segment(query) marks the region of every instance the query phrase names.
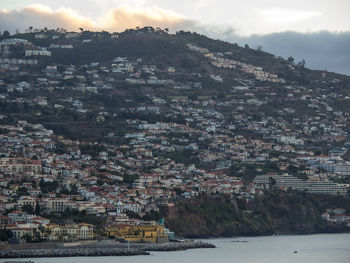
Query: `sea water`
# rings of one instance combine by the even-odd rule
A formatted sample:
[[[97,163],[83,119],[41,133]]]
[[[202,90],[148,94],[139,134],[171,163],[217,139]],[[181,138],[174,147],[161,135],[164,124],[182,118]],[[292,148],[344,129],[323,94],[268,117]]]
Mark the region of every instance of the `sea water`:
[[[247,237],[227,238],[209,239],[204,241],[214,244],[217,248],[207,249],[193,249],[184,251],[166,252],[153,252],[148,256],[101,257],[81,257],[59,258],[36,258],[31,260],[37,263],[136,263],[225,263],[229,262],[236,263],[317,263],[336,263],[350,263],[350,234],[319,234],[315,235],[274,236],[256,237]],[[1,258],[0,262],[9,261]]]

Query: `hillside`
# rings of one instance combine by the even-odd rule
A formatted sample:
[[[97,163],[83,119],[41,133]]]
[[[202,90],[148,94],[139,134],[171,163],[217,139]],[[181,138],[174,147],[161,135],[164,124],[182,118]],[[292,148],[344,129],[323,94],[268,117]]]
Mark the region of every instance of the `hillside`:
[[[175,214],[167,214],[166,224],[177,233],[186,236],[249,235],[279,233],[305,233],[346,231],[350,225],[349,209],[350,165],[347,152],[350,148],[350,77],[325,71],[309,70],[304,62],[295,62],[292,58],[284,59],[262,51],[208,38],[202,35],[182,31],[172,34],[158,28],[147,27],[127,30],[120,33],[54,30],[30,30],[26,33],[0,37],[0,179],[0,193],[4,195],[4,203],[17,204],[7,210],[5,205],[0,213],[8,214],[12,209],[32,209],[22,203],[28,198],[34,206],[42,202],[43,211],[36,211],[54,220],[67,213],[80,223],[89,219],[102,236],[104,224],[113,221],[117,212],[127,217],[158,219],[168,207],[175,203]],[[64,211],[50,210],[48,203],[53,197],[67,204]]]
[[[24,80],[37,88],[28,92],[24,90],[22,95],[28,98],[42,96],[47,98],[49,106],[34,115],[35,110],[31,105],[14,103],[1,105],[2,111],[16,114],[16,118],[45,123],[60,134],[76,139],[76,131],[83,128],[87,135],[78,135],[100,140],[103,134],[113,131],[112,126],[126,126],[119,124],[131,115],[120,110],[131,106],[136,108],[140,105],[153,105],[149,95],[156,94],[167,102],[172,99],[181,97],[197,100],[213,99],[239,106],[240,100],[246,100],[253,96],[253,102],[244,109],[244,113],[261,119],[261,114],[275,117],[282,106],[294,108],[295,98],[287,97],[288,93],[298,92],[297,96],[316,94],[329,94],[335,91],[345,95],[350,81],[348,77],[337,74],[309,70],[303,66],[297,65],[267,53],[212,39],[195,33],[179,32],[174,36],[164,31],[147,29],[131,30],[112,35],[106,32],[84,32],[72,38],[65,38],[63,33],[54,32],[30,33],[11,36],[15,38],[27,39],[31,44],[17,45],[11,46],[10,58],[22,58],[25,50],[36,50],[46,47],[53,54],[49,57],[45,56],[24,57],[38,59],[38,65],[30,68],[19,76],[10,72],[3,74],[4,84],[15,84]],[[187,44],[196,45],[215,53],[216,57],[243,63],[245,67],[237,65],[235,69],[213,66],[212,60],[199,52],[190,50]],[[81,98],[88,112],[83,114],[68,108],[64,110],[51,110],[52,106],[67,96]],[[285,81],[284,89],[280,84],[269,81],[260,81],[251,71],[252,66],[260,68],[267,74],[274,74]],[[133,67],[134,77],[129,78],[135,83],[126,81],[131,72],[116,69],[113,73],[113,60],[117,57],[126,57]],[[119,113],[121,117],[108,123],[97,124],[95,120],[99,112],[98,107],[109,113]],[[333,109],[348,112],[348,100],[341,98],[327,97],[327,101]],[[291,117],[312,113],[304,102],[300,102]],[[142,65],[154,65],[155,69],[144,71],[136,59],[142,59]],[[98,88],[98,92],[84,92],[87,86]],[[250,92],[237,90],[234,86],[246,86]],[[57,65],[57,70],[53,72],[47,69],[47,65]],[[231,118],[232,111],[224,109],[225,118]],[[173,67],[177,73],[168,73],[168,67]],[[41,75],[46,76],[47,80],[37,81]],[[152,81],[154,77],[160,80],[155,86]],[[136,116],[146,120],[153,116]],[[266,101],[256,107],[254,98],[259,103]],[[98,66],[90,66],[94,62],[99,62]],[[56,48],[69,45],[73,48]],[[136,80],[143,79],[138,85]],[[218,81],[214,76],[219,76]],[[52,90],[48,90],[50,85]]]
[[[326,198],[318,196],[306,195],[302,195],[292,191],[288,193],[282,193],[274,192],[248,203],[241,199],[231,200],[224,197],[204,196],[199,197],[186,202],[182,201],[177,203],[172,217],[166,219],[167,226],[181,236],[194,238],[232,236],[250,236],[280,234],[302,234],[325,233],[340,232],[348,230],[339,226],[326,224],[321,218],[319,211],[325,211],[327,207],[338,205],[348,207],[347,200],[342,198]]]

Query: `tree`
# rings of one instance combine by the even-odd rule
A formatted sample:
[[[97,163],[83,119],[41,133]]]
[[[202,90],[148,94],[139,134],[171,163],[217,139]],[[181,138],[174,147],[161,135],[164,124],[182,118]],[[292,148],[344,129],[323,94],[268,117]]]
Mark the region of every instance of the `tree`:
[[[33,188],[36,188],[36,181],[32,181],[31,183]]]
[[[161,217],[160,213],[157,211],[151,210],[151,211],[147,213],[147,214],[142,217],[142,220],[150,221],[153,220],[158,221]]]
[[[6,29],[3,33],[3,37],[5,37],[5,38],[10,36],[9,30],[8,32]]]
[[[24,240],[28,243],[32,241],[32,235],[29,233],[27,233],[20,238]]]
[[[287,59],[287,62],[290,63],[294,63],[294,58],[291,56],[290,55]]]
[[[272,177],[269,177],[269,183],[270,189],[272,187],[273,189],[276,185],[276,179]]]
[[[78,189],[76,185],[74,185],[71,187],[70,194],[74,195],[78,194]]]
[[[304,68],[306,63],[305,59],[303,59],[297,64],[300,66],[303,68]]]
[[[47,194],[45,193],[52,192],[56,191],[59,185],[58,181],[49,182],[45,182],[42,178],[39,182],[42,193]]]
[[[140,219],[141,218],[139,214],[131,210],[127,210],[126,213],[129,218],[133,218]]]
[[[39,241],[41,241],[41,235],[42,235],[40,231],[36,230],[35,232],[34,230],[34,240]]]
[[[13,233],[9,230],[5,229],[1,229],[0,232],[0,241],[6,242],[11,238],[13,237]]]
[[[23,187],[20,187],[17,191],[18,196],[28,195],[27,188]]]
[[[39,216],[41,211],[40,205],[38,201],[36,202],[35,211],[35,215]]]
[[[105,183],[104,182],[102,179],[98,178],[97,181],[97,185],[101,186]]]
[[[22,206],[22,210],[27,213],[29,214],[33,214],[34,210],[32,206],[27,204],[27,205]]]

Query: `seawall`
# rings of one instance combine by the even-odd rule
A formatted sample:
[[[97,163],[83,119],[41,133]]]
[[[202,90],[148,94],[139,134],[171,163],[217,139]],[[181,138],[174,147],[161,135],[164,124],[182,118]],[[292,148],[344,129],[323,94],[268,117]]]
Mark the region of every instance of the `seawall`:
[[[0,258],[28,258],[49,257],[64,257],[87,256],[122,256],[145,255],[149,255],[149,252],[139,249],[112,248],[67,248],[63,249],[36,249],[14,250],[10,250],[0,251]]]
[[[14,249],[10,248],[0,251],[0,258],[27,258],[50,257],[64,257],[87,256],[122,256],[145,255],[150,255],[149,251],[176,251],[189,249],[208,248],[215,248],[215,246],[209,243],[198,241],[198,242],[188,241],[184,242],[177,242],[162,244],[131,244],[131,248],[120,247],[120,245],[126,245],[117,243],[104,246],[100,243],[95,244],[88,247],[84,246],[79,246],[73,247],[69,246],[65,247],[47,248],[36,248]]]

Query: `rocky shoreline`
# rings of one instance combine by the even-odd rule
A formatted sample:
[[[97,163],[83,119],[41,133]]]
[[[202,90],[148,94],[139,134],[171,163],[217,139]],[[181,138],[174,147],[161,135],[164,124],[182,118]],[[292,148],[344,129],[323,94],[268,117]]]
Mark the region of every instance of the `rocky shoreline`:
[[[176,251],[189,249],[206,248],[215,248],[215,246],[209,243],[201,242],[175,242],[177,243],[155,244],[145,244],[145,246],[137,248],[124,248],[110,247],[106,248],[100,247],[84,247],[40,249],[36,248],[26,249],[9,249],[0,251],[0,258],[28,258],[51,257],[55,257],[98,256],[123,256],[146,255],[150,255],[149,251]]]
[[[71,248],[67,249],[37,249],[15,250],[0,251],[0,258],[27,258],[50,257],[65,257],[86,256],[122,256],[145,255],[149,255],[149,252],[143,250],[137,249],[113,248]]]
[[[153,244],[149,245],[144,248],[147,251],[175,251],[191,249],[204,248],[215,248],[215,245],[208,243],[199,241],[197,242],[184,242],[174,243],[160,244],[162,245]]]

